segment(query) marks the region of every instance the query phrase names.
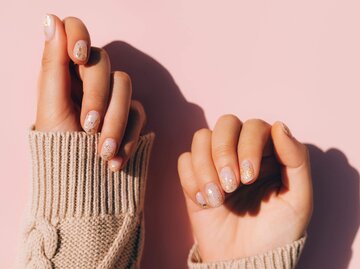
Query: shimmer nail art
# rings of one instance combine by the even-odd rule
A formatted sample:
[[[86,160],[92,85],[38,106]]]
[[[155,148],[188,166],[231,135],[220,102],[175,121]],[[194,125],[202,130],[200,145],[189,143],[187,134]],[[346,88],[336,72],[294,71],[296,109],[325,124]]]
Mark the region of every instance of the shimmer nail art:
[[[233,171],[230,167],[225,167],[221,169],[219,177],[220,177],[220,181],[223,189],[224,189],[225,192],[230,193],[234,191],[237,187],[238,185],[235,175]]]
[[[44,27],[44,31],[45,39],[46,41],[50,41],[53,37],[55,32],[55,24],[54,17],[52,15],[46,14],[44,17],[43,23]]]
[[[109,161],[109,167],[111,171],[116,172],[121,170],[123,163],[123,159],[118,157],[115,158]]]
[[[282,122],[281,121],[282,127],[282,128],[284,132],[288,137],[292,138],[293,137],[291,132],[287,125],[286,125]]]
[[[203,208],[207,207],[206,206],[206,201],[201,192],[197,192],[196,195],[196,197],[195,197],[198,204]]]
[[[88,51],[87,46],[87,42],[83,40],[78,40],[80,41],[77,41],[74,47],[73,51],[74,57],[80,61],[85,61],[87,58]]]
[[[242,182],[247,183],[253,180],[254,178],[254,170],[253,166],[249,160],[243,160],[241,164],[241,176]]]
[[[205,188],[205,192],[207,196],[207,200],[209,205],[212,207],[217,207],[223,204],[224,200],[224,198],[217,184],[211,182],[211,183],[206,184]]]
[[[93,110],[89,112],[88,113],[84,122],[84,130],[89,134],[94,134],[97,132],[99,124],[100,124],[100,115],[97,111]]]
[[[103,143],[101,152],[101,156],[104,160],[108,160],[112,158],[115,154],[116,147],[116,143],[115,139],[111,138],[106,138],[104,142]]]

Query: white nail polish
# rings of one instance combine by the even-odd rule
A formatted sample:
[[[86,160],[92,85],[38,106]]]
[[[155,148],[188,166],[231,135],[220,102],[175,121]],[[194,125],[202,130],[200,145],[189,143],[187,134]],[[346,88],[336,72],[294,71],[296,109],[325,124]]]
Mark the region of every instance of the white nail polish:
[[[204,197],[201,192],[197,192],[195,197],[198,204],[203,208],[207,207],[206,206],[206,201]]]
[[[104,142],[103,143],[101,152],[101,156],[104,160],[108,160],[112,158],[115,154],[116,146],[117,143],[116,143],[115,139],[111,138],[106,138]]]
[[[87,46],[87,42],[83,40],[78,40],[80,41],[77,41],[74,47],[73,51],[74,57],[80,61],[85,61],[87,58],[88,50]]]
[[[209,205],[212,207],[217,207],[223,204],[224,200],[224,198],[217,184],[210,182],[212,183],[208,183],[205,187],[205,192],[207,196],[207,200]]]
[[[54,17],[52,15],[46,14],[44,17],[43,23],[44,27],[44,31],[45,39],[46,41],[50,41],[53,37],[55,32],[55,24]]]
[[[97,111],[93,110],[89,112],[88,113],[84,122],[84,130],[89,134],[94,134],[97,132],[99,124],[100,124],[100,115]]]
[[[219,175],[221,184],[225,192],[230,193],[234,191],[235,191],[238,186],[238,184],[235,175],[233,171],[230,167],[225,167],[223,168],[222,168]]]
[[[243,160],[241,164],[241,179],[243,183],[247,183],[253,180],[254,178],[254,170],[252,165],[250,161],[248,160]]]

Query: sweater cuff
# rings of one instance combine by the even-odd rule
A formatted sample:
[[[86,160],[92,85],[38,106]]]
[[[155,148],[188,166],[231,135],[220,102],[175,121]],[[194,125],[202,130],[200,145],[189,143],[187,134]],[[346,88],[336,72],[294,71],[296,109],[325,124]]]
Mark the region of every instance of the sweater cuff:
[[[82,132],[41,132],[31,129],[29,133],[29,139],[32,157],[33,185],[32,195],[31,216],[37,218],[45,218],[56,224],[61,219],[72,217],[90,217],[108,215],[108,214],[118,216],[125,213],[136,214],[141,213],[143,207],[146,178],[150,153],[154,137],[153,133],[148,134],[140,137],[136,150],[124,169],[118,172],[112,172],[108,167],[107,163],[98,154],[99,133],[92,135]]]
[[[192,248],[189,255],[188,260],[188,265],[189,269],[274,269],[272,268],[281,269],[291,269],[295,267],[300,256],[306,240],[306,235],[296,241],[290,244],[275,249],[259,255],[248,257],[225,261],[211,262],[202,262],[196,243]]]

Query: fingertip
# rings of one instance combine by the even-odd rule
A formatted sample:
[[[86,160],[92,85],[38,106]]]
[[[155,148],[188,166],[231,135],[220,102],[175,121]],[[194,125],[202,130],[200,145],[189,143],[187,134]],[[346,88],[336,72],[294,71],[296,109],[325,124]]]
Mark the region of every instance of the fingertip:
[[[91,42],[90,35],[85,25],[79,18],[73,17],[66,17],[63,21],[67,37],[67,48],[68,54],[72,61],[77,64],[82,65],[86,64],[88,62],[91,50]]]
[[[124,160],[122,157],[118,156],[116,157],[115,157],[110,160],[109,160],[108,164],[111,171],[116,172],[121,171],[119,170],[123,169],[124,165],[125,165]]]
[[[294,168],[298,167],[304,163],[308,161],[308,151],[306,146],[298,141],[285,123],[281,121],[277,121],[273,124],[271,132],[273,140],[276,153],[278,158],[282,164],[290,168]]]

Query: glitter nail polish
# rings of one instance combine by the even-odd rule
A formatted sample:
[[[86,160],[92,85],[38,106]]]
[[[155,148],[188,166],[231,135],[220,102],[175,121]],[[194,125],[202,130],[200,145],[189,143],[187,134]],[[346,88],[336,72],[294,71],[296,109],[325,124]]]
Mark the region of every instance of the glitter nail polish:
[[[217,207],[223,204],[224,200],[223,194],[221,192],[217,184],[211,182],[205,185],[205,191],[207,198],[208,204],[212,207]]]
[[[100,121],[100,115],[97,111],[93,110],[89,112],[88,113],[84,122],[84,130],[89,134],[94,134],[97,132]]]
[[[288,137],[292,138],[293,136],[290,130],[287,125],[286,125],[282,122],[281,121],[282,127],[282,128],[284,132]]]
[[[243,160],[241,164],[241,180],[243,183],[247,183],[253,180],[254,178],[254,169],[252,163],[248,160]]]
[[[87,58],[88,50],[87,46],[87,42],[83,40],[78,40],[80,41],[77,41],[74,47],[73,51],[74,57],[80,61],[85,61]]]
[[[222,187],[223,188],[225,192],[230,193],[234,191],[238,186],[238,184],[235,175],[233,171],[230,167],[225,167],[221,169],[219,176]]]
[[[44,17],[43,23],[44,29],[45,40],[48,41],[49,41],[53,38],[55,31],[55,24],[54,17],[52,15],[46,14]]]
[[[195,197],[198,204],[203,208],[207,207],[206,206],[206,201],[204,197],[201,192],[197,192],[196,195],[196,197]]]
[[[115,139],[111,138],[106,138],[104,142],[103,143],[101,152],[101,156],[104,160],[108,160],[112,158],[115,154],[116,147],[116,143]]]

